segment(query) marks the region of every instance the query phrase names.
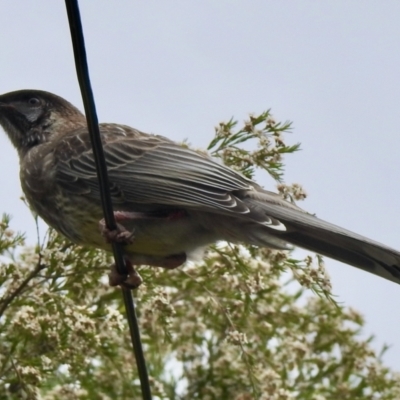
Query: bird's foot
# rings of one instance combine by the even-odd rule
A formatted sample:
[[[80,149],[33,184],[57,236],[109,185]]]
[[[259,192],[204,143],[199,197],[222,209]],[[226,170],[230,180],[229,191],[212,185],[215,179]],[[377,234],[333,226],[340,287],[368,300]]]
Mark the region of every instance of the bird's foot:
[[[99,223],[99,228],[102,235],[105,239],[107,243],[119,243],[127,245],[133,243],[134,236],[134,232],[125,228],[123,224],[124,221],[147,220],[162,220],[160,219],[175,220],[185,218],[188,214],[183,210],[170,210],[167,212],[145,213],[139,212],[117,211],[114,212],[114,216],[117,224],[117,229],[113,230],[109,230],[106,226],[105,220],[103,218]]]
[[[130,289],[136,289],[142,283],[142,279],[138,273],[134,268],[134,265],[146,265],[168,269],[175,269],[184,263],[187,258],[185,252],[164,257],[160,257],[144,255],[130,255],[128,260],[125,256],[125,261],[127,270],[127,274],[120,274],[117,269],[114,263],[111,267],[111,271],[109,274],[109,286],[121,286]]]
[[[118,271],[115,263],[111,265],[111,270],[108,276],[109,278],[109,286],[121,286],[130,289],[135,289],[141,285],[142,279],[138,273],[134,268],[132,263],[127,259],[125,257],[125,264],[128,274],[120,274]]]
[[[102,235],[105,239],[107,243],[119,243],[124,245],[128,245],[133,243],[134,236],[133,232],[131,232],[125,229],[122,225],[118,224],[117,225],[117,229],[113,230],[111,230],[107,229],[105,225],[102,227],[100,227],[101,233]],[[103,220],[99,222],[102,224]]]
[[[99,223],[99,228],[102,235],[105,239],[107,243],[119,243],[127,245],[132,244],[134,237],[133,232],[126,229],[123,225],[118,223],[126,220],[135,218],[136,213],[124,212],[116,211],[118,212],[114,212],[114,216],[117,224],[117,229],[113,230],[109,230],[106,225],[104,218]]]

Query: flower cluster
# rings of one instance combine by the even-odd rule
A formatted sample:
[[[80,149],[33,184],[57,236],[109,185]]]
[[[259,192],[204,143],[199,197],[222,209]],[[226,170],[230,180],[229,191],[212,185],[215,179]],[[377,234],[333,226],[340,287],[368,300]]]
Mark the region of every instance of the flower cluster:
[[[257,116],[251,115],[242,128],[236,130],[237,122],[232,120],[225,123],[220,123],[215,129],[215,137],[211,142],[208,148],[212,156],[220,158],[225,164],[238,171],[250,178],[254,177],[255,168],[261,168],[268,172],[272,177],[281,182],[283,175],[283,155],[297,151],[299,148],[299,144],[289,146],[285,144],[282,134],[291,129],[291,123],[287,122],[283,123],[276,122],[270,115],[270,111],[267,111]],[[242,143],[256,141],[256,150],[245,150]]]

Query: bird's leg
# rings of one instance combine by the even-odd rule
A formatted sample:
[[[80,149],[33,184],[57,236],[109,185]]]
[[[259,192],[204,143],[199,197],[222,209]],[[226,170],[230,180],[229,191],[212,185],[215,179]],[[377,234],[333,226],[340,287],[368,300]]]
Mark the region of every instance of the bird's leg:
[[[117,225],[117,229],[113,230],[109,230],[106,226],[104,218],[99,223],[99,228],[102,235],[105,239],[107,243],[111,243],[115,242],[123,244],[132,244],[134,236],[132,232],[128,231],[120,222],[127,221],[125,220],[145,219],[146,215],[143,213],[135,212],[115,211],[114,215]]]
[[[129,258],[125,257],[126,266],[127,270],[127,274],[120,274],[117,269],[115,263],[111,267],[111,271],[109,275],[109,282],[110,286],[123,286],[132,289],[137,288],[142,283],[142,279],[134,268],[134,265],[146,265],[160,267],[168,269],[174,269],[183,264],[186,260],[186,254],[184,253],[170,255],[165,257],[139,254],[129,254]],[[102,235],[108,243],[118,242],[124,245],[132,244],[134,239],[134,233],[126,229],[123,224],[124,221],[141,220],[159,220],[163,219],[174,220],[186,217],[187,215],[185,211],[177,210],[173,210],[165,213],[157,213],[149,214],[137,212],[119,211],[115,211],[114,215],[117,225],[117,229],[113,230],[109,230],[106,226],[104,218],[99,223],[99,227]]]
[[[126,267],[128,274],[120,274],[118,271],[115,263],[111,265],[111,270],[108,275],[109,279],[109,286],[117,286],[119,285],[129,289],[135,289],[141,285],[142,279],[138,273],[135,269],[132,263],[128,258],[124,258]]]
[[[125,263],[128,274],[120,274],[117,269],[115,263],[111,267],[111,271],[109,274],[109,286],[116,286],[120,285],[130,289],[135,289],[142,283],[142,279],[134,268],[134,265],[146,265],[160,267],[167,269],[174,269],[183,264],[186,260],[186,254],[184,253],[177,254],[164,257],[159,257],[135,254],[129,256],[129,259],[125,256]]]
[[[107,243],[111,243],[116,242],[125,245],[132,243],[134,237],[133,232],[128,231],[123,225],[119,223],[125,220],[138,218],[142,219],[144,215],[141,213],[127,212],[115,211],[114,215],[117,225],[117,229],[113,230],[109,230],[106,226],[105,220],[103,218],[99,223],[99,228],[102,235],[105,239]],[[111,265],[111,270],[108,276],[110,286],[116,286],[120,285],[130,289],[135,289],[142,283],[142,279],[134,268],[132,263],[129,259],[125,258],[125,263],[127,270],[127,274],[120,274],[118,271],[115,263]]]
[[[125,221],[144,220],[158,220],[162,219],[173,220],[184,218],[188,214],[183,210],[171,210],[164,213],[150,213],[119,211],[114,211],[114,215],[117,225],[117,229],[113,230],[109,230],[106,226],[104,218],[99,223],[100,232],[107,242],[107,243],[111,243],[115,242],[123,244],[132,244],[134,237],[134,232],[129,231],[121,224]]]

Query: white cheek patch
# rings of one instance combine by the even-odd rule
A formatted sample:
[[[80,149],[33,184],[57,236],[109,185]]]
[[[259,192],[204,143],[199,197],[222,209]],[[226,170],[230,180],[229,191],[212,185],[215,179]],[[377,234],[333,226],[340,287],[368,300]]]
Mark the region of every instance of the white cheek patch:
[[[44,109],[40,106],[30,106],[23,102],[16,102],[11,104],[15,109],[25,117],[28,121],[32,123],[38,120],[38,119],[42,114]]]
[[[43,111],[39,108],[35,109],[31,109],[25,114],[27,119],[31,122],[35,122],[40,116],[42,112]]]

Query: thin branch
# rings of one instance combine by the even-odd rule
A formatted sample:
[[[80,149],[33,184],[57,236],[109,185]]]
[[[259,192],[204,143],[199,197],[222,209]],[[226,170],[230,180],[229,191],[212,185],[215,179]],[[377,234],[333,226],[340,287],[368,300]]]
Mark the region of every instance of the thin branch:
[[[37,276],[39,272],[46,268],[46,265],[41,264],[40,261],[39,261],[34,270],[31,271],[28,275],[14,291],[4,299],[1,301],[0,312],[0,319],[4,313],[9,305],[25,288],[31,280]]]

